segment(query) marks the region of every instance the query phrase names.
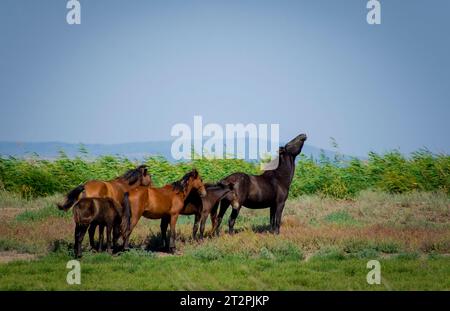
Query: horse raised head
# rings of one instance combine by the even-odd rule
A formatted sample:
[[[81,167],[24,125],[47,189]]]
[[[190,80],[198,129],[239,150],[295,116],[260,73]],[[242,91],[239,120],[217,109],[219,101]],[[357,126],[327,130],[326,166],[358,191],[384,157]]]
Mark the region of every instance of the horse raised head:
[[[307,138],[306,134],[301,134],[299,135],[286,144],[284,148],[286,152],[295,157],[296,156],[300,153]]]

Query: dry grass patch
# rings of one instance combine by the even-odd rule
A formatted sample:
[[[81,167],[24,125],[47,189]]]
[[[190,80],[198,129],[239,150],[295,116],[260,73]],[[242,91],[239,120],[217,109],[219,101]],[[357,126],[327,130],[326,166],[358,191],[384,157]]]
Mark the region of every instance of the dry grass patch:
[[[362,256],[376,253],[380,255],[404,252],[450,253],[450,199],[445,193],[414,193],[397,195],[369,192],[363,192],[356,200],[337,200],[315,196],[306,196],[294,201],[287,201],[280,236],[275,236],[268,233],[269,209],[259,210],[242,209],[236,223],[237,234],[231,236],[227,234],[227,221],[230,211],[225,214],[220,237],[207,238],[202,242],[192,240],[192,231],[193,217],[180,216],[177,226],[177,246],[180,254],[202,252],[198,249],[206,248],[204,256],[208,257],[208,251],[215,251],[221,256],[232,254],[247,257],[265,256],[269,258],[274,254],[282,254],[284,249],[297,254],[299,258],[308,257],[324,249],[333,248],[347,254],[358,254]],[[51,198],[28,201],[0,192],[0,250],[17,250],[35,253],[40,255],[48,253],[60,241],[65,241],[68,246],[73,242],[74,226],[70,211],[66,214],[58,214],[54,203],[61,198],[57,195]],[[131,239],[132,246],[138,249],[161,251],[160,221],[142,218],[133,232]],[[211,229],[207,222],[206,233]],[[87,235],[84,242],[88,246]]]

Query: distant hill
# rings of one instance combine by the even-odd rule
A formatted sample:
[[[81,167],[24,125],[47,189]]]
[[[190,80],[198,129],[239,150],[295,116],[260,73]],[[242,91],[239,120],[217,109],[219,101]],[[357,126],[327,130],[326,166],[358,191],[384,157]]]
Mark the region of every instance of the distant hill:
[[[42,158],[49,159],[56,159],[62,150],[67,156],[72,158],[81,155],[80,149],[85,147],[88,157],[96,157],[104,155],[111,155],[122,156],[134,160],[141,160],[148,156],[157,155],[161,155],[170,161],[174,161],[171,155],[171,151],[172,141],[152,141],[150,142],[143,142],[112,144],[77,144],[58,142],[0,142],[0,157],[11,156],[23,158],[30,157],[36,155]],[[322,151],[327,156],[331,158],[335,157],[335,152],[329,150],[325,150],[306,144],[301,152],[307,156],[312,156],[318,159]],[[349,156],[344,157],[349,159]]]

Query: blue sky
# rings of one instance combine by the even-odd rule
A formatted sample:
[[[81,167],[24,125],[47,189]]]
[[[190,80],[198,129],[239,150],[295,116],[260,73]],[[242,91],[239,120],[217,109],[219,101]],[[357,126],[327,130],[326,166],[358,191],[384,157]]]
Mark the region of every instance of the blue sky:
[[[0,141],[54,141],[96,143],[114,143],[171,139],[170,130],[175,123],[193,123],[193,115],[202,115],[204,123],[280,123],[281,140],[287,140],[301,132],[306,132],[309,137],[308,143],[318,147],[330,148],[330,137],[334,137],[345,154],[364,155],[370,150],[381,152],[395,148],[409,152],[425,146],[436,152],[450,152],[450,26],[448,20],[450,0],[396,0],[382,1],[382,24],[374,27],[366,23],[366,0],[330,1],[326,0],[290,1],[283,0],[173,1],[150,1],[80,0],[82,7],[81,25],[66,24],[66,0],[46,0],[34,1],[2,0],[0,4]]]

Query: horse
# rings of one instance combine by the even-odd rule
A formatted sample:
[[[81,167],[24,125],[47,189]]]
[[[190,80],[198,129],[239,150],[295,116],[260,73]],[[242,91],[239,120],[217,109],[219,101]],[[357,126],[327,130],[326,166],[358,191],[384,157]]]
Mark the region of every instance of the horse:
[[[195,215],[193,230],[193,239],[196,240],[200,222],[200,239],[203,239],[205,226],[208,215],[211,215],[211,220],[213,225],[217,218],[217,210],[219,202],[223,199],[230,200],[231,204],[237,207],[237,198],[233,190],[232,184],[226,185],[219,182],[215,184],[205,183],[206,196],[202,197],[195,191],[191,191],[185,202],[183,210],[179,213],[182,215]],[[164,242],[166,238],[166,232],[168,224],[164,217],[161,221],[162,238]]]
[[[114,248],[116,248],[116,243],[120,232],[122,236],[123,241],[125,241],[130,227],[130,210],[124,207],[112,198],[82,198],[73,205],[73,212],[74,220],[76,225],[75,230],[75,238],[74,249],[75,257],[78,258],[82,256],[82,242],[85,234],[89,226],[96,224],[106,226],[107,230],[106,231],[107,242],[106,246],[107,252],[112,253],[111,240],[113,240]],[[100,249],[102,246],[103,236],[100,239]],[[111,236],[113,230],[113,239]],[[124,197],[128,197],[126,193]]]
[[[128,246],[129,236],[141,217],[152,219],[165,219],[164,224],[170,224],[170,235],[169,252],[175,252],[176,224],[178,217],[182,211],[187,198],[193,189],[197,190],[201,198],[207,194],[201,178],[197,170],[193,170],[184,175],[182,179],[171,184],[166,185],[160,188],[144,187],[138,187],[129,191],[129,196],[124,199],[124,208],[130,208],[131,212],[131,221],[130,230],[124,246]]]
[[[289,142],[283,147],[279,147],[279,158],[278,167],[273,170],[266,170],[260,175],[250,175],[243,173],[235,173],[228,176],[220,181],[225,184],[232,184],[238,200],[238,206],[233,208],[232,212],[229,219],[229,233],[234,234],[234,225],[242,206],[253,209],[270,208],[270,233],[279,234],[282,214],[288,195],[291,182],[293,178],[295,167],[295,158],[300,153],[307,138],[306,134],[300,134]],[[223,199],[220,204],[220,211],[213,229],[218,236],[220,227],[223,216],[231,203],[228,199]]]
[[[124,194],[129,191],[139,186],[152,186],[152,180],[146,165],[140,165],[134,169],[130,169],[122,175],[112,180],[107,181],[91,180],[71,190],[66,196],[64,204],[56,204],[60,210],[68,211],[80,198],[98,197],[101,198],[111,198],[119,203],[123,202]],[[92,249],[97,249],[95,246],[94,236],[97,225],[93,223],[89,228],[89,235],[90,245]],[[99,224],[99,239],[103,237],[104,226]],[[101,240],[99,244],[104,244]]]

